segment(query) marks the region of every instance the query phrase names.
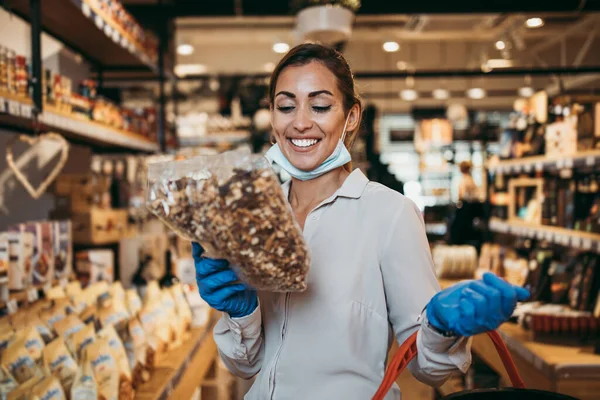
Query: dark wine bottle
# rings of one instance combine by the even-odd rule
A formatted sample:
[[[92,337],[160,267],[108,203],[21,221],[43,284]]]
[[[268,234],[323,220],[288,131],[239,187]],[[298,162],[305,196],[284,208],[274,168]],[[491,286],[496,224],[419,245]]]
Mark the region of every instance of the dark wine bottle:
[[[174,275],[173,270],[172,255],[171,250],[167,250],[165,256],[165,275],[160,279],[159,283],[161,287],[170,287],[179,283],[179,279]]]

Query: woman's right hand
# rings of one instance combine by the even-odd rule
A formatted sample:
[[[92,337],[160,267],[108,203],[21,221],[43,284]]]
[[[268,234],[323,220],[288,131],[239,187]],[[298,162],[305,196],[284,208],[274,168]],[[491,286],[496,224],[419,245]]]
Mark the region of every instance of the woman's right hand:
[[[200,295],[211,307],[217,310],[228,313],[233,318],[240,318],[251,314],[258,307],[258,297],[256,291],[240,281],[226,260],[207,258],[202,256],[204,250],[198,243],[192,242],[192,247],[196,273],[196,279]]]

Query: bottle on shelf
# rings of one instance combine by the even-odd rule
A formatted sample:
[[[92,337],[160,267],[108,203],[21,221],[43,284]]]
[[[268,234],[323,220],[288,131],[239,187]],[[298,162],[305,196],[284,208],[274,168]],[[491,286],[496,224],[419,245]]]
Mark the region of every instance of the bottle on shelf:
[[[175,285],[180,282],[177,277],[173,272],[172,253],[170,249],[166,251],[165,258],[165,275],[160,279],[159,283],[161,287],[167,288]]]

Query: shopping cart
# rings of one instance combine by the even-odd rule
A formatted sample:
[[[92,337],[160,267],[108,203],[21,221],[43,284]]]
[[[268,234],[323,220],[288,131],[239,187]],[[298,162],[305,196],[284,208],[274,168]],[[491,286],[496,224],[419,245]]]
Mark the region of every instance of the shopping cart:
[[[444,400],[548,400],[578,400],[570,396],[545,391],[526,389],[523,381],[521,378],[509,352],[497,331],[491,331],[487,333],[494,345],[509,376],[513,386],[512,388],[488,389],[479,389],[475,390],[458,392],[445,397]],[[400,346],[387,369],[383,380],[378,390],[372,400],[383,400],[385,396],[397,378],[409,363],[417,354],[417,350],[416,341],[417,333],[415,332]]]

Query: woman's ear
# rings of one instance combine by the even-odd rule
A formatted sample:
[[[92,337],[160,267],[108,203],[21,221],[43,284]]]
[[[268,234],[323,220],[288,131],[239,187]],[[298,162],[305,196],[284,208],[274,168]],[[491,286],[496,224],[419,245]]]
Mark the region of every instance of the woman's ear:
[[[348,124],[346,130],[348,132],[354,132],[358,127],[358,126],[360,119],[361,112],[361,108],[359,104],[354,104],[350,110],[348,118]]]

